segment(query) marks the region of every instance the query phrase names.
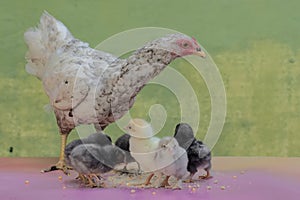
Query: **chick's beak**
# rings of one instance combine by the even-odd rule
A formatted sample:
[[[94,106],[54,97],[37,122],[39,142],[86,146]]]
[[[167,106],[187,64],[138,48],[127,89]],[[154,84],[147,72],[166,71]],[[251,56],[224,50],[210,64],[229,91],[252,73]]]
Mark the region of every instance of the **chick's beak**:
[[[202,48],[197,48],[197,51],[193,54],[199,56],[203,58],[207,57],[206,56],[205,52],[200,49]]]

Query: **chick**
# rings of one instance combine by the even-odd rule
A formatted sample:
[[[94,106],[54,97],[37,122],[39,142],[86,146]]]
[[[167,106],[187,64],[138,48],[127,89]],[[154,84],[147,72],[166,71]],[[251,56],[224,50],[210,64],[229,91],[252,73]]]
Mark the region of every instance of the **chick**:
[[[160,139],[154,136],[153,130],[150,124],[145,121],[146,120],[140,119],[134,119],[129,122],[129,123],[124,129],[130,134],[129,145],[129,149],[132,156],[140,165],[141,170],[144,172],[151,172],[151,173],[146,180],[144,184],[145,185],[149,185],[151,180],[154,175],[153,171],[156,171],[156,166],[154,162],[153,162],[155,154],[155,151],[158,147]]]
[[[112,144],[112,140],[111,140],[110,136],[107,135],[103,133],[99,132],[100,133],[94,133],[85,138],[74,140],[67,145],[64,151],[65,151],[65,161],[68,166],[70,166],[70,159],[69,157],[73,149],[79,145],[84,144],[97,144],[101,146],[110,145]]]
[[[99,176],[104,173],[111,171],[116,165],[125,162],[126,158],[125,152],[118,147],[111,145],[102,146],[95,144],[81,144],[74,148],[69,156],[71,165],[78,173],[83,175],[88,181],[88,186],[92,187],[101,186]]]
[[[177,189],[181,189],[181,187],[182,179],[188,177],[190,173],[187,170],[188,161],[188,157],[186,151],[181,147],[179,145],[176,139],[172,137],[165,137],[160,140],[159,144],[154,161],[157,165],[158,172],[159,172],[166,176],[165,180],[162,182],[161,186],[167,187],[171,186],[170,185],[168,181],[171,176],[174,176],[177,180],[177,182],[170,188]],[[159,180],[161,176],[159,176],[158,180]]]
[[[198,140],[194,137],[194,134],[192,129],[188,124],[184,123],[179,123],[176,127],[174,136],[178,142],[180,146],[186,150],[188,157],[188,164],[187,169],[190,173],[190,178],[189,176],[188,182],[192,182],[192,179],[194,175],[198,170],[203,169],[206,171],[206,175],[202,176],[198,178],[205,179],[211,178],[210,174],[211,164],[211,153],[209,148],[202,142]]]
[[[130,169],[132,168],[129,165],[129,164],[134,163],[136,164],[137,163],[138,167],[137,171],[139,172],[140,171],[140,167],[139,165],[134,158],[131,156],[129,146],[130,146],[129,142],[130,136],[129,134],[124,134],[118,138],[114,144],[120,148],[125,151],[126,155],[126,165],[124,169],[123,170],[125,173],[126,171],[128,172],[133,169],[137,169],[135,168]]]
[[[68,168],[71,168],[70,155],[73,149],[78,146],[84,144],[97,144],[101,146],[107,145],[111,145],[112,143],[112,142],[111,138],[107,135],[100,132],[98,133],[94,133],[85,138],[79,139],[74,140],[67,145],[65,149],[65,163],[67,164]],[[78,177],[75,178],[78,179],[84,182],[85,182],[89,181],[83,175],[79,173]]]

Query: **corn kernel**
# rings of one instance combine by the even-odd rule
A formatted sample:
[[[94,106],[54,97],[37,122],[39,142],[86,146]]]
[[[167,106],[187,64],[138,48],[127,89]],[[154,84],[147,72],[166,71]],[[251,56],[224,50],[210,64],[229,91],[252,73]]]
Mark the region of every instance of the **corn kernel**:
[[[129,192],[134,193],[137,191],[133,189]]]

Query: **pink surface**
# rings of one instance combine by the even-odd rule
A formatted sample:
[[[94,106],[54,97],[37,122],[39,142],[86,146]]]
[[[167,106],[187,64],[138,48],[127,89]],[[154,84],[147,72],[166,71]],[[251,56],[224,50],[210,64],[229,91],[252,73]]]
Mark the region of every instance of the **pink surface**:
[[[185,184],[183,190],[174,191],[166,189],[135,189],[135,193],[131,193],[132,188],[97,188],[91,189],[81,187],[79,183],[74,180],[75,172],[70,176],[65,176],[60,172],[56,172],[44,174],[39,173],[40,166],[45,164],[45,160],[15,159],[1,159],[0,168],[0,200],[37,199],[47,200],[58,199],[70,199],[74,200],[79,199],[136,199],[140,200],[159,199],[171,199],[175,200],[192,199],[211,199],[216,200],[220,199],[237,200],[241,199],[246,200],[266,200],[270,199],[275,200],[284,200],[282,199],[293,200],[300,200],[300,180],[296,177],[291,176],[287,177],[282,175],[277,176],[263,170],[264,172],[257,170],[246,170],[243,175],[240,170],[226,171],[215,171],[213,174],[214,178],[209,180],[196,182],[192,184]],[[221,190],[221,186],[225,186],[225,190]],[[28,180],[28,185],[24,182]],[[58,176],[62,177],[61,181]],[[209,185],[211,189],[207,189]],[[47,163],[51,163],[49,160]]]

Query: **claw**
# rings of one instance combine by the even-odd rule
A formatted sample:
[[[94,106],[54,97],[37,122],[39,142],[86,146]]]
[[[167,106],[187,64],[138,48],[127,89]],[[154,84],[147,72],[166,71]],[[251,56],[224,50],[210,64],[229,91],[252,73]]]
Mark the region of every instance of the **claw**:
[[[41,173],[45,173],[53,171],[59,170],[63,171],[64,174],[69,175],[70,175],[69,170],[68,172],[68,168],[65,164],[64,161],[57,161],[59,162],[54,165],[46,169],[41,170]]]

